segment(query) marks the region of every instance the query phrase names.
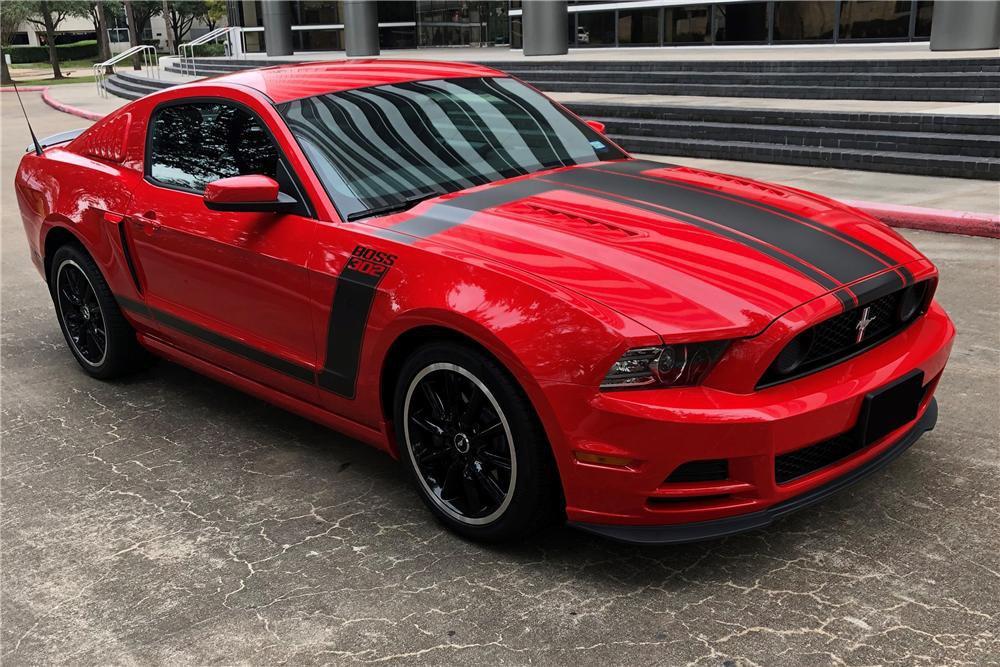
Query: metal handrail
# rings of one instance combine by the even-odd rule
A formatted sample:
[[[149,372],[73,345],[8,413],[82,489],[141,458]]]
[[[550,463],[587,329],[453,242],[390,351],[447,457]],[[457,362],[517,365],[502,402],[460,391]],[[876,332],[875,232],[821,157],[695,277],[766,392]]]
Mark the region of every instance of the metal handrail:
[[[182,44],[178,47],[179,60],[178,64],[182,73],[197,76],[197,60],[194,54],[194,47],[218,40],[220,38],[225,37],[229,46],[230,56],[241,56],[245,58],[245,53],[242,47],[242,36],[243,28],[236,26],[228,26],[215,29],[189,42]],[[233,40],[234,34],[238,40]]]
[[[156,78],[160,78],[160,70],[159,57],[154,46],[146,44],[134,46],[103,62],[94,64],[93,68],[99,96],[107,97],[107,91],[104,86],[109,67],[113,75],[115,64],[142,54],[144,72],[148,78],[155,74]]]

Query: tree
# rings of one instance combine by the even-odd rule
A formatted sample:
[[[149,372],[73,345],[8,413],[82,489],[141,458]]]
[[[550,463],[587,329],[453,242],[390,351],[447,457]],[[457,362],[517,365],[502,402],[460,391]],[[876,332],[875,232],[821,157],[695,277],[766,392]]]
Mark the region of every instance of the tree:
[[[226,0],[205,0],[198,4],[202,4],[202,10],[198,16],[206,25],[209,31],[214,30],[221,19],[227,15],[227,5]]]
[[[89,7],[89,13],[96,32],[99,51],[99,57],[102,61],[110,58],[110,40],[108,35],[109,19],[122,15],[122,3],[111,0],[98,0],[91,3]]]
[[[89,2],[72,0],[42,0],[38,2],[27,3],[32,7],[32,13],[26,18],[30,22],[44,28],[49,53],[49,57],[53,70],[53,78],[58,79],[64,78],[60,70],[55,31],[68,16],[85,16],[89,14]]]
[[[9,0],[0,6],[0,46],[4,47],[5,52],[18,28],[34,10],[32,3],[21,0]],[[0,68],[0,82],[4,85],[11,85],[12,81],[6,61],[0,54],[1,63]]]
[[[174,48],[176,49],[180,44],[184,42],[184,38],[189,31],[193,23],[199,14],[203,11],[202,2],[190,0],[183,0],[179,2],[175,1],[168,3],[168,12],[166,19],[173,36]]]
[[[150,21],[153,16],[161,15],[163,9],[161,0],[132,0],[127,4],[131,4],[135,25],[135,29],[137,32],[135,44],[142,44],[142,35],[149,25]]]

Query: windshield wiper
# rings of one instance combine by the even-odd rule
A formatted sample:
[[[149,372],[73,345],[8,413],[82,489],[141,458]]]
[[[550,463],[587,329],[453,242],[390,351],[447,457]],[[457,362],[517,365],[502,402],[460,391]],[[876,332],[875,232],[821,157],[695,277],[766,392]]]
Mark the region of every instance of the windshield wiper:
[[[444,194],[439,192],[431,192],[415,196],[396,202],[351,213],[347,215],[347,221],[355,221],[364,218],[378,216],[403,211],[413,207],[423,201]]]

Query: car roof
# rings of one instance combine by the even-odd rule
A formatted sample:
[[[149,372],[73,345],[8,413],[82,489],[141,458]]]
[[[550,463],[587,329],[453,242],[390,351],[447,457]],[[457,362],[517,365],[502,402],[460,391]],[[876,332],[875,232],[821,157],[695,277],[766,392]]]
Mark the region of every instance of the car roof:
[[[288,64],[237,72],[205,80],[205,83],[235,83],[253,88],[268,96],[276,104],[312,96],[366,87],[415,81],[451,78],[505,76],[501,71],[475,64],[435,61],[372,59],[350,59],[334,61],[323,61]]]

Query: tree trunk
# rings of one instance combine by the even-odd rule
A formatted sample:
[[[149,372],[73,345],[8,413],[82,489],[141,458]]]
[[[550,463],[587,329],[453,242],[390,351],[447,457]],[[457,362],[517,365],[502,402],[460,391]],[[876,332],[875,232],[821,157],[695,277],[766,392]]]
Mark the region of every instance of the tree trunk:
[[[6,59],[6,54],[2,54],[0,57],[0,85],[4,85],[7,86],[12,85],[13,82],[11,78]]]
[[[43,18],[50,61],[53,71],[53,79],[64,79],[60,69],[58,52],[56,46],[55,28],[50,9],[48,0],[43,0],[40,3],[40,12]]]
[[[97,25],[97,38],[99,50],[99,56],[102,61],[108,60],[111,56],[110,47],[110,41],[108,33],[108,28],[102,0],[97,0],[95,7],[96,11]]]
[[[165,28],[167,47],[167,52],[171,54],[176,54],[176,49],[178,38],[176,30],[171,28],[170,20],[165,20]],[[169,14],[168,0],[163,0],[163,15],[165,19],[170,15]]]
[[[136,24],[133,7],[130,0],[124,0],[126,18],[130,42],[131,47],[138,46],[140,42],[139,28]],[[141,70],[140,58],[137,54],[132,60],[134,70]]]

